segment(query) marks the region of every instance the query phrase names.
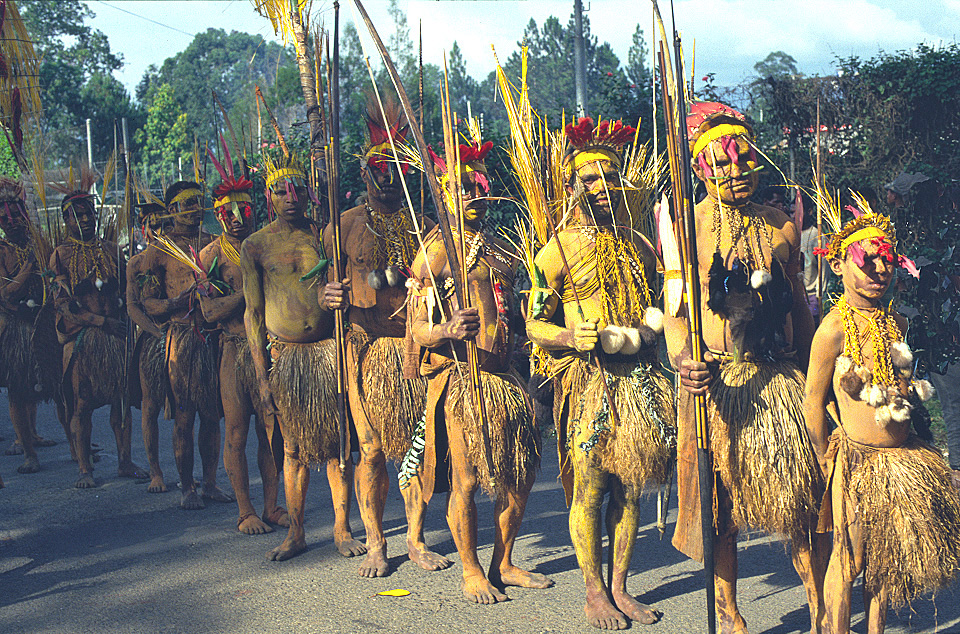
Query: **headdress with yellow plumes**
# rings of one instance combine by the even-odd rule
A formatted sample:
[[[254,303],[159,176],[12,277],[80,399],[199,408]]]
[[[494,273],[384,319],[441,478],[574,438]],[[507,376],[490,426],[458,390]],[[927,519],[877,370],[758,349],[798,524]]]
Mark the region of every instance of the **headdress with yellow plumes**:
[[[273,209],[269,191],[278,183],[285,182],[288,193],[293,188],[300,185],[305,186],[313,197],[313,193],[309,186],[309,181],[300,159],[294,152],[285,153],[275,159],[264,151],[261,165],[267,189],[265,193],[269,219],[273,220]]]
[[[368,95],[365,116],[367,131],[361,159],[363,167],[373,168],[385,173],[390,165],[394,162],[393,145],[403,145],[410,130],[410,126],[402,109],[395,99],[389,96],[383,97],[383,111],[374,96]],[[410,162],[400,160],[401,172],[406,175],[410,168]]]
[[[468,122],[469,137],[466,144],[458,144],[458,149],[461,174],[475,173],[478,184],[485,194],[489,194],[490,186],[484,161],[493,146],[492,141],[482,142],[479,120],[475,118]],[[435,153],[429,145],[428,150],[441,184],[448,208],[453,208],[450,191],[448,186],[450,169],[445,160]]]
[[[609,120],[602,121],[596,126],[592,118],[583,117],[576,124],[572,123],[565,126],[564,131],[567,141],[564,153],[563,164],[568,178],[577,169],[588,163],[600,160],[607,160],[615,165],[619,171],[623,165],[622,148],[635,139],[636,129],[620,120],[613,121]]]

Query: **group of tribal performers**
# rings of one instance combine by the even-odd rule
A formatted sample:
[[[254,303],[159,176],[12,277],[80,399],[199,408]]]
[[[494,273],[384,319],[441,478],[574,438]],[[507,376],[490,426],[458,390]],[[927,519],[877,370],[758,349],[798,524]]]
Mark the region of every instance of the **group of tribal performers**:
[[[163,407],[172,416],[182,509],[203,509],[205,499],[232,500],[216,486],[221,414],[225,420],[224,462],[239,508],[238,531],[253,535],[288,526],[287,536],[267,557],[282,561],[305,551],[304,513],[311,466],[325,465],[333,499],[336,548],[346,556],[363,555],[360,576],[389,574],[382,520],[389,484],[386,460],[397,462],[406,514],[408,556],[426,571],[452,565],[423,542],[424,511],[434,492],[449,490],[446,517],[461,560],[464,597],[484,605],[506,600],[505,587],[548,588],[553,580],[512,564],[513,547],[541,458],[541,436],[531,393],[552,403],[572,540],[586,586],[586,618],[600,630],[659,621],[661,612],[636,600],[626,585],[639,525],[639,499],[645,488],[667,483],[675,464],[680,505],[673,544],[690,558],[703,560],[693,397],[707,395],[715,514],[714,546],[716,607],[722,632],[747,632],[736,597],[738,530],[762,530],[790,541],[794,565],[807,592],[812,632],[848,632],[853,580],[862,573],[869,632],[883,632],[887,609],[950,583],[960,568],[960,498],[941,455],[911,433],[911,418],[931,392],[928,382],[914,379],[904,319],[881,303],[902,260],[890,221],[864,203],[845,225],[835,208],[832,237],[821,254],[844,289],[816,331],[798,275],[800,230],[782,211],[752,202],[759,164],[750,126],[741,114],[720,103],[700,102],[686,119],[694,168],[708,195],[695,207],[705,360],[692,360],[686,301],[669,213],[662,210],[658,246],[620,219],[627,189],[624,148],[636,135],[629,125],[585,119],[566,127],[562,163],[566,217],[530,256],[484,224],[492,189],[484,159],[492,146],[473,136],[459,147],[455,165],[435,154],[428,157],[449,211],[459,196],[463,213],[449,225],[462,249],[456,263],[469,303],[461,298],[442,232],[430,218],[409,212],[402,181],[417,161],[394,154],[409,128],[396,106],[368,111],[369,136],[359,165],[367,193],[361,204],[342,213],[338,237],[311,219],[316,200],[300,158],[286,150],[261,164],[272,222],[256,231],[251,182],[224,159],[213,206],[224,231],[215,239],[202,231],[203,191],[196,182],[176,182],[161,203],[141,208],[149,246],[126,262],[97,234],[95,202],[85,186],[65,194],[60,208],[69,236],[44,262],[37,259],[20,184],[1,184],[0,345],[11,416],[26,458],[20,472],[39,469],[34,444],[37,401],[54,398],[80,471],[77,487],[92,487],[91,411],[110,404],[121,476],[150,477],[149,492],[166,491],[158,457],[158,415]],[[360,460],[340,462],[334,317],[339,310],[346,322],[345,380],[351,429],[346,442]],[[477,558],[477,487],[495,498],[493,556],[486,571]],[[251,416],[255,416],[264,513],[251,502],[245,447]],[[127,314],[139,329],[132,361],[139,369],[138,395],[124,398],[123,356]],[[140,404],[149,475],[130,461],[129,403]],[[514,349],[524,335],[535,350],[530,389],[514,367]],[[354,485],[366,536],[365,545],[353,538],[347,516]],[[602,575],[601,506],[608,495],[609,577]],[[194,482],[194,420],[198,415],[202,483]],[[659,342],[664,341],[680,387],[664,376]],[[328,260],[339,242],[343,277],[333,278]],[[526,261],[532,286],[521,298],[517,272]],[[664,274],[663,312],[656,308],[658,272]],[[480,372],[474,383],[467,367],[472,345]],[[279,473],[283,474],[286,509],[277,504]],[[49,337],[41,308],[53,306]],[[194,266],[174,255],[198,252]]]

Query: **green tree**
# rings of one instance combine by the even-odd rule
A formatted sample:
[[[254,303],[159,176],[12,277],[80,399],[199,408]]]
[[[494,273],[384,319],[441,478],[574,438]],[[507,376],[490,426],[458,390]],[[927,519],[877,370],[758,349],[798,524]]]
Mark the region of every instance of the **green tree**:
[[[156,89],[152,103],[148,110],[145,124],[136,134],[136,139],[141,147],[141,159],[151,184],[155,185],[160,182],[175,180],[178,159],[189,159],[192,148],[192,138],[188,131],[188,118],[175,99],[173,87],[168,84],[163,84]]]
[[[790,55],[782,51],[773,51],[767,55],[765,59],[758,62],[754,65],[754,69],[759,77],[763,78],[772,77],[794,76],[799,74],[796,64],[796,60]]]
[[[146,112],[142,107],[132,102],[129,94],[120,82],[112,75],[96,72],[81,89],[80,94],[81,112],[91,119],[93,151],[95,161],[106,160],[114,150],[114,123],[127,117],[129,130],[138,130],[146,121]]]

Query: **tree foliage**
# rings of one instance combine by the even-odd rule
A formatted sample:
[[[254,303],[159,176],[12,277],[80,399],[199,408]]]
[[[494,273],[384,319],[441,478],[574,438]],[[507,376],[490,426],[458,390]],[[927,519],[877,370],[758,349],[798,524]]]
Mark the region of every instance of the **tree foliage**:
[[[192,139],[188,132],[188,120],[174,96],[175,92],[170,84],[163,84],[155,89],[151,105],[148,110],[145,124],[136,134],[136,139],[141,148],[139,169],[146,174],[150,183],[169,182],[176,180],[178,159],[191,161]]]

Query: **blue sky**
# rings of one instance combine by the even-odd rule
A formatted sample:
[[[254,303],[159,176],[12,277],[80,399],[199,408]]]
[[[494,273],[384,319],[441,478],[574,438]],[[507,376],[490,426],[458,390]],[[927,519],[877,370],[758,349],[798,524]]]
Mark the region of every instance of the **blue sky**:
[[[696,75],[714,72],[720,85],[737,83],[752,73],[753,65],[773,50],[783,50],[797,59],[800,72],[811,74],[832,73],[834,57],[866,56],[912,48],[921,42],[933,45],[955,43],[960,32],[960,0],[805,0],[676,0],[676,17],[688,52],[696,39]],[[132,92],[149,64],[158,63],[184,49],[195,34],[211,27],[250,32],[273,38],[270,22],[256,14],[250,0],[187,1],[135,0],[86,0],[97,16],[89,23],[107,34],[113,50],[122,54],[126,63],[117,76]],[[540,24],[551,14],[565,22],[572,11],[573,1],[511,0],[400,0],[399,6],[406,11],[414,40],[420,19],[423,24],[425,61],[438,64],[455,39],[464,53],[469,73],[480,79],[493,69],[492,44],[503,57],[512,51],[531,17]],[[624,62],[635,25],[640,23],[649,43],[652,17],[649,4],[643,1],[584,0],[595,36],[610,43]],[[385,40],[392,27],[384,0],[369,0],[364,4]],[[312,10],[317,19],[332,24],[332,0],[314,0]],[[352,0],[342,0],[341,21],[354,21]],[[669,3],[660,3],[668,21]],[[372,59],[377,56],[366,40]]]

